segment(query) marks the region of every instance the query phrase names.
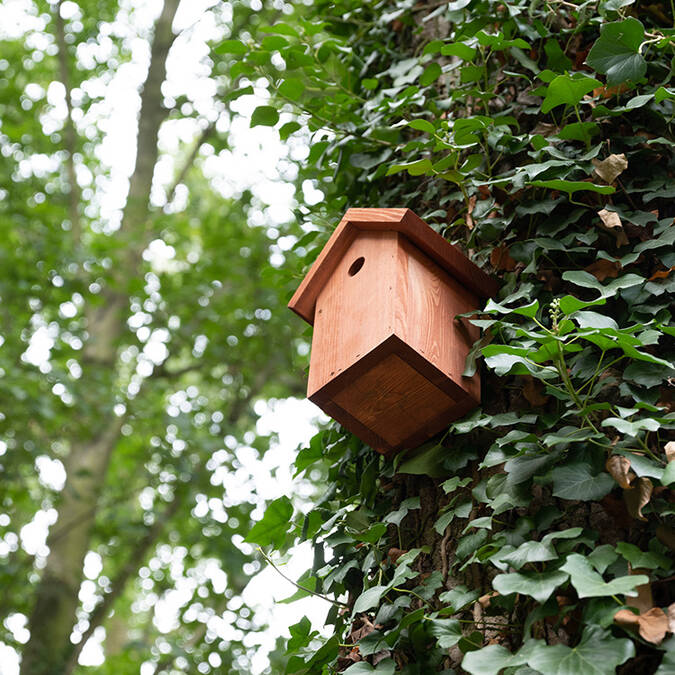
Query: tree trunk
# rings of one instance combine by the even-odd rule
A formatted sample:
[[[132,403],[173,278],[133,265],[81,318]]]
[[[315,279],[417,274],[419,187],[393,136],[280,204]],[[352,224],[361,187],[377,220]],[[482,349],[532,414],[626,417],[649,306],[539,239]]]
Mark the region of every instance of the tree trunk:
[[[150,191],[158,153],[157,142],[159,129],[168,112],[162,106],[161,86],[166,76],[166,59],[174,38],[171,27],[180,0],[166,0],[155,28],[149,68],[141,99],[136,164],[130,182],[129,193],[120,231],[128,243],[121,260],[117,261],[115,287],[107,291],[107,302],[96,311],[88,311],[89,339],[84,351],[81,390],[85,397],[92,397],[101,419],[108,421],[88,439],[71,439],[71,451],[67,461],[67,479],[58,510],[58,524],[48,542],[50,551],[36,595],[35,605],[29,620],[30,638],[24,650],[20,675],[57,675],[65,672],[72,647],[69,639],[76,617],[84,556],[90,548],[90,532],[96,516],[100,492],[105,480],[109,460],[118,439],[123,420],[113,415],[115,371],[118,342],[125,328],[128,300],[122,284],[137,273],[146,238]],[[108,395],[99,396],[102,386]]]

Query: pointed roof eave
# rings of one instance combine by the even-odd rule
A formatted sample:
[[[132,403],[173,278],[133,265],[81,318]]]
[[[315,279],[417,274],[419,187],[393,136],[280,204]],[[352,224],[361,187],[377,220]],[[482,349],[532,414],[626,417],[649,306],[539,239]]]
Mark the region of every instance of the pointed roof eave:
[[[457,248],[444,239],[408,208],[351,208],[346,213],[322,250],[288,304],[289,308],[309,323],[313,324],[316,301],[320,292],[359,231],[397,231],[404,235],[430,258],[475,295],[485,299],[496,295],[498,287],[496,282],[472,262]]]

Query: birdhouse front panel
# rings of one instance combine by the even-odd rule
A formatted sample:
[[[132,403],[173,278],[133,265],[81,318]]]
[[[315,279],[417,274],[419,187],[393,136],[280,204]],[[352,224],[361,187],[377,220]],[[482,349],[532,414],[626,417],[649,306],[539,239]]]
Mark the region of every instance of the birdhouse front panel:
[[[314,326],[307,397],[379,452],[390,453],[419,445],[480,403],[480,376],[465,378],[461,376],[469,349],[478,336],[478,330],[466,321],[455,321],[455,315],[475,310],[494,285],[490,279],[408,209],[350,209],[343,219],[291,301],[290,307]]]

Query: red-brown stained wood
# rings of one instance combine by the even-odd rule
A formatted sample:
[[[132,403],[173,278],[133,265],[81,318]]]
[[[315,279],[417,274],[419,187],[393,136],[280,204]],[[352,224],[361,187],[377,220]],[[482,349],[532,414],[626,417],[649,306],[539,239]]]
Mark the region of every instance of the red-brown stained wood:
[[[307,397],[379,452],[391,453],[420,444],[480,403],[480,380],[477,374],[470,378],[461,377],[466,356],[479,331],[466,321],[455,321],[455,316],[478,308],[481,298],[495,293],[497,288],[491,279],[408,209],[349,209],[288,306],[314,326]]]

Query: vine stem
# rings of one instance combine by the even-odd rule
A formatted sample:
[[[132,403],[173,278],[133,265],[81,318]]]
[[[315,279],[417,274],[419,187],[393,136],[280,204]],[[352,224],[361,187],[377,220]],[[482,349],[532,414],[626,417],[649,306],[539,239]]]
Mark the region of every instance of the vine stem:
[[[349,609],[349,606],[345,604],[313,591],[299,584],[284,574],[262,549],[261,547],[257,547],[259,552],[265,560],[279,575],[298,589],[311,595],[320,598],[337,606]]]

